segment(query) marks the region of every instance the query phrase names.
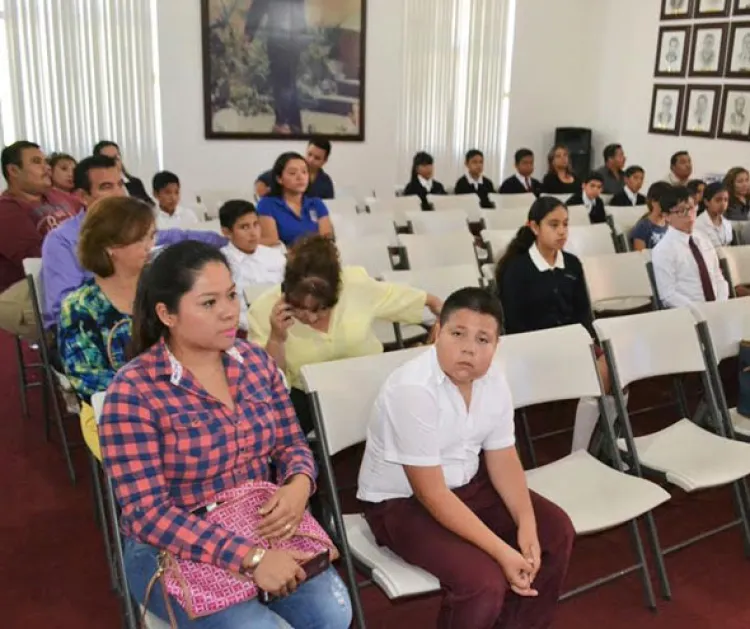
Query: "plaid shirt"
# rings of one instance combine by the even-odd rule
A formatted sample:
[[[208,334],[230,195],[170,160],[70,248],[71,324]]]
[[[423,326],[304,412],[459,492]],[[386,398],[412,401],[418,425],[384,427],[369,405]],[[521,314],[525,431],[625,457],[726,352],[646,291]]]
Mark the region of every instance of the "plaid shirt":
[[[297,474],[315,478],[315,468],[311,452],[298,423],[280,371],[262,348],[240,341],[223,356],[225,371],[235,406],[234,412],[209,394],[175,358],[163,340],[120,370],[109,387],[99,427],[104,467],[112,480],[117,498],[122,508],[121,524],[123,533],[160,549],[166,549],[179,557],[238,571],[243,557],[253,548],[249,541],[189,512],[211,501],[218,492],[235,487],[249,480],[271,480],[270,461],[274,462],[279,484]]]

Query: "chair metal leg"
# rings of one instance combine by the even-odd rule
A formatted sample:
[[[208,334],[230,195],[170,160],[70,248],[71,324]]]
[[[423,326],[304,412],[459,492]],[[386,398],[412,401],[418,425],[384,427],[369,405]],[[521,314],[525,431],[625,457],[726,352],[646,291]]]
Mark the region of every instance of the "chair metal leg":
[[[18,367],[19,377],[19,389],[22,413],[23,419],[28,419],[29,415],[26,391],[27,386],[26,373],[26,367],[24,359],[23,344],[22,340],[20,336],[16,336],[15,341]]]
[[[114,558],[117,576],[120,586],[120,590],[125,610],[125,615],[126,625],[128,629],[137,629],[138,621],[129,589],[125,572],[122,544],[118,523],[119,521],[114,493],[111,482],[108,478],[105,480],[106,502],[109,519],[109,524],[113,532],[114,554]]]
[[[647,529],[649,544],[656,563],[657,574],[659,578],[661,594],[664,600],[671,600],[672,595],[663,555],[653,514],[652,512],[648,512],[645,517]]]
[[[58,398],[55,377],[51,367],[48,362],[45,354],[45,370],[51,403],[51,407],[55,422],[59,433],[69,475],[72,483],[76,484],[76,476],[72,461],[70,448],[64,426]]]
[[[524,445],[528,454],[532,468],[536,468],[538,464],[537,461],[534,447],[527,416],[525,409],[518,412],[520,414],[523,431],[523,435]]]
[[[750,558],[750,524],[748,521],[748,517],[745,500],[745,495],[743,483],[744,479],[732,483],[733,494],[735,505],[740,521],[740,525],[742,532],[745,556]]]
[[[119,592],[115,563],[113,559],[113,553],[111,537],[112,534],[117,535],[118,531],[112,531],[106,514],[101,476],[99,464],[93,454],[89,451],[88,455],[90,460],[93,485],[92,490],[93,490],[95,505],[95,514],[101,529],[104,543],[107,562],[110,574],[111,586],[113,590]]]
[[[628,524],[640,568],[640,574],[647,606],[652,610],[656,610],[656,602],[652,584],[650,578],[647,562],[642,541],[638,527],[637,520],[633,519]]]

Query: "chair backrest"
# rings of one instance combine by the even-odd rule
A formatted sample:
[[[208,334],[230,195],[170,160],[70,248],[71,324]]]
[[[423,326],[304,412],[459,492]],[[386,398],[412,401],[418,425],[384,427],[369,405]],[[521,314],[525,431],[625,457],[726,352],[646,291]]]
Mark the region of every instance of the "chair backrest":
[[[385,213],[337,214],[332,216],[332,221],[337,238],[342,237],[348,239],[354,239],[365,236],[381,235],[387,237],[390,244],[396,246],[398,242],[393,216]]]
[[[617,207],[609,206],[604,208],[607,215],[612,217],[612,221],[616,232],[621,233],[629,237],[631,231],[635,225],[648,211],[648,207],[644,205],[642,206],[633,206]]]
[[[518,230],[508,229],[504,230],[490,229],[486,229],[481,232],[482,240],[490,245],[492,257],[491,261],[496,263],[502,257],[511,241],[515,238]]]
[[[406,249],[410,270],[433,269],[439,267],[477,263],[473,237],[467,229],[455,232],[434,234],[405,234],[399,235],[399,240]]]
[[[566,203],[568,199],[573,195],[569,193],[558,194],[552,193],[542,193],[539,197],[553,197],[559,200],[564,203]]]
[[[478,216],[479,205],[480,201],[479,196],[475,194],[463,194],[461,195],[428,195],[428,199],[436,211],[451,210],[464,210],[469,216],[473,215]]]
[[[337,237],[336,244],[340,254],[342,265],[360,266],[365,268],[371,277],[378,277],[384,272],[392,269],[391,256],[389,250],[390,238],[382,235],[376,235],[353,238]]]
[[[244,290],[243,296],[248,306],[253,304],[253,302],[266,292],[277,285],[271,283],[260,283],[248,285]]]
[[[528,208],[517,207],[515,208],[507,208],[496,210],[480,210],[480,215],[487,229],[498,230],[512,230],[516,231],[528,222]]]
[[[323,202],[331,215],[333,217],[337,215],[357,215],[357,202],[356,198],[344,197],[338,197],[334,199],[325,199]]]
[[[44,306],[44,299],[43,284],[41,279],[42,259],[40,258],[25,258],[22,263],[25,275],[33,277],[35,291],[38,304],[41,310]]]
[[[706,323],[716,358],[719,362],[729,357],[736,356],[739,352],[740,342],[750,338],[750,296],[726,301],[719,301],[691,304],[690,309],[697,321]]]
[[[612,198],[615,195],[611,194],[607,194],[603,193],[599,195],[604,205],[607,206],[610,202]]]
[[[508,209],[519,208],[524,209],[527,213],[532,203],[536,200],[536,196],[532,193],[506,194],[491,193],[488,198],[496,204],[497,209]]]
[[[654,296],[646,267],[647,258],[639,252],[628,252],[594,256],[586,256],[581,258],[591,303],[615,299],[644,297],[649,299]]]
[[[616,252],[614,243],[609,225],[602,223],[603,224],[585,225],[579,225],[571,226],[569,230],[568,239],[565,250],[579,257],[588,256],[602,255]]]
[[[735,286],[747,284],[750,284],[750,245],[742,245],[731,247],[724,247],[717,251],[718,255],[726,260],[727,267],[729,271],[731,283]]]
[[[510,387],[515,409],[553,401],[601,396],[601,389],[595,359],[592,353],[592,339],[584,327],[577,324],[527,333],[508,335],[501,337],[496,358],[502,365]]]
[[[393,211],[405,212],[411,210],[418,210],[421,206],[421,199],[417,196],[412,195],[408,196],[378,197],[369,197],[367,204],[371,211],[375,211],[380,208]]]
[[[468,216],[465,210],[455,209],[451,210],[445,209],[446,210],[424,212],[419,210],[406,212],[406,218],[411,223],[413,234],[439,234],[463,230],[468,231]]]
[[[591,225],[588,209],[583,205],[573,205],[567,206],[568,212],[568,221],[570,226],[586,226]]]
[[[91,401],[91,405],[93,409],[94,413],[95,421],[97,425],[100,423],[101,416],[106,397],[106,392],[97,392],[92,395]]]
[[[317,394],[329,452],[332,456],[349,447],[365,440],[372,409],[378,394],[387,377],[396,369],[429,348],[424,346],[410,349],[336,361],[304,365],[301,370],[301,377],[306,390]]]
[[[230,200],[237,199],[247,200],[252,202],[255,198],[255,194],[253,190],[233,189],[207,189],[199,191],[198,196],[205,207],[205,211],[210,218],[218,217],[219,210],[222,204]]]
[[[382,279],[391,282],[409,285],[423,290],[444,300],[455,291],[468,286],[480,286],[479,278],[480,274],[476,264],[468,264],[464,265],[448,266],[443,267],[437,272],[433,269],[429,269],[417,271],[392,271],[382,274]]]
[[[609,341],[612,347],[614,360],[622,387],[636,381],[657,376],[705,371],[705,363],[693,316],[689,310],[681,308],[595,320],[593,324],[600,341]]]

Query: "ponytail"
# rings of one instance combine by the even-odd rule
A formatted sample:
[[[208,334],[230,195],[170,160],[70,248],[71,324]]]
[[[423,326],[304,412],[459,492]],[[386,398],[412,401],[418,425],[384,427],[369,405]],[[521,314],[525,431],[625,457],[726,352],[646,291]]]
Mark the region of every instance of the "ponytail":
[[[143,353],[159,342],[161,338],[166,337],[168,330],[156,313],[155,308],[156,304],[151,289],[152,280],[149,276],[153,265],[149,264],[142,270],[137,287],[133,311],[133,317],[131,341],[128,350],[128,359],[132,359]]]

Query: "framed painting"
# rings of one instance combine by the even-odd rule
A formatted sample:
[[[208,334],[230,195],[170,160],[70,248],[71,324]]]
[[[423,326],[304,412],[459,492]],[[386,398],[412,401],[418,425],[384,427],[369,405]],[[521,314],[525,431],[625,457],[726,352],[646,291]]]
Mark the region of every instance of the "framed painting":
[[[366,0],[201,0],[202,14],[204,111],[205,138],[212,139],[307,139],[313,136],[324,136],[335,141],[364,141],[365,107]]]
[[[744,78],[746,79],[750,77],[750,22],[745,21],[743,22],[732,22],[729,37],[729,51],[726,70],[726,76],[734,78]]]
[[[669,135],[679,135],[681,126],[685,86],[669,84],[656,84],[653,88],[652,102],[649,129],[649,133]]]
[[[661,9],[661,20],[672,20],[689,19],[692,14],[692,10],[693,0],[662,0]]]
[[[695,0],[695,13],[694,17],[697,19],[703,19],[723,17],[728,17],[730,10],[731,0]]]
[[[726,57],[728,26],[727,22],[695,25],[693,29],[692,45],[691,49],[692,53],[688,71],[689,77],[710,77],[717,78],[722,76],[724,72],[724,64]]]
[[[718,117],[718,112],[721,99],[721,85],[688,85],[685,101],[685,109],[682,122],[682,135],[709,138],[715,137]]]
[[[723,95],[718,133],[718,137],[731,140],[750,141],[750,87],[737,85],[725,85]]]
[[[688,53],[690,42],[691,26],[661,26],[659,30],[654,76],[658,77],[673,78],[684,77],[687,69]]]
[[[750,15],[750,0],[734,0],[733,15],[737,16]]]

